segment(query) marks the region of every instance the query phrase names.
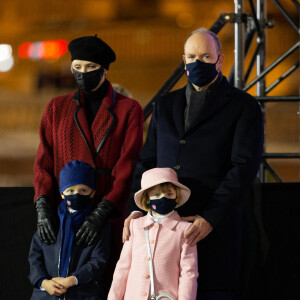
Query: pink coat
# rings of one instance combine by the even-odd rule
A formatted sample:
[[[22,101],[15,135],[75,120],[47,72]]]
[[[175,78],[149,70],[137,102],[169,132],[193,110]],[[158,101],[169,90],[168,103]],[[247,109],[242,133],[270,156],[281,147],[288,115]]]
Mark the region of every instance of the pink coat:
[[[149,215],[137,219],[133,219],[130,224],[131,237],[125,243],[115,270],[113,280],[107,300],[127,300],[138,299],[136,300],[150,299],[150,276],[145,234],[144,228],[149,226],[149,235],[151,251],[153,262],[155,291],[157,295],[161,293],[167,293],[179,300],[196,300],[198,271],[197,260],[197,250],[196,246],[192,247],[184,242],[184,233],[190,225],[189,223],[181,220],[177,212],[173,212],[165,220],[160,223],[154,223]]]

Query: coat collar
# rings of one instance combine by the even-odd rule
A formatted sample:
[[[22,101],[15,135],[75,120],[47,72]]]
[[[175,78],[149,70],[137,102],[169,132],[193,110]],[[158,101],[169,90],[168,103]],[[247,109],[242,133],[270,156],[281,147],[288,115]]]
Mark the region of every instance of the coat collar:
[[[175,228],[177,225],[181,220],[181,219],[177,212],[175,210],[174,212],[170,214],[167,218],[163,220],[160,224],[165,227],[173,231],[175,230]],[[142,228],[151,227],[155,224],[154,222],[149,215],[144,216],[135,220],[136,223],[138,228]]]
[[[197,117],[192,121],[186,132],[184,129],[184,113],[186,105],[186,87],[179,90],[174,100],[173,110],[173,114],[174,122],[179,133],[181,137],[192,130],[197,126],[200,126],[204,121],[208,119],[230,101],[229,97],[231,86],[224,75],[220,84],[215,88],[207,90],[207,99],[199,112]]]

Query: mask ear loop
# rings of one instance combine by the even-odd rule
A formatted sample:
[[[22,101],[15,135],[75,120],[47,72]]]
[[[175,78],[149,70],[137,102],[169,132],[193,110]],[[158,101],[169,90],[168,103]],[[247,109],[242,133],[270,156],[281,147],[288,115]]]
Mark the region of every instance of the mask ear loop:
[[[219,53],[216,63],[215,61],[215,66],[217,64],[219,60],[220,55]],[[218,74],[220,71],[221,70],[217,70]]]

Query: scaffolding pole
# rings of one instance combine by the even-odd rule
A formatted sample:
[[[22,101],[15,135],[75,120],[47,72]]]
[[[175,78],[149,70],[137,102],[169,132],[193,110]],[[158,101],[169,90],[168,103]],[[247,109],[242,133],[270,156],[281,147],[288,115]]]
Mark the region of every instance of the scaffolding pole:
[[[243,72],[244,60],[244,52],[243,29],[243,18],[244,4],[244,0],[235,0],[234,2],[235,10],[235,14],[236,18],[234,28],[235,28],[234,49],[234,55],[235,59],[234,66],[234,86],[240,89],[244,88],[243,87],[244,82],[243,78],[244,78]]]
[[[265,35],[265,23],[267,7],[265,6],[267,5],[265,0],[257,0],[257,17],[260,27],[260,37],[258,34],[257,39],[257,44],[261,44],[261,45],[258,51],[257,58],[257,76],[258,76],[264,71],[265,67],[266,48],[265,41],[266,40]],[[257,83],[256,91],[258,97],[262,97],[265,96],[265,79],[263,76]]]
[[[260,45],[257,49],[256,64],[256,73],[258,77],[264,70],[265,66],[266,45],[265,44],[265,26],[266,13],[267,9],[265,0],[257,0],[256,15],[260,29],[259,34],[257,34],[257,45]],[[261,97],[265,96],[265,79],[263,76],[257,83],[256,87],[256,91],[257,97]],[[265,182],[265,164],[262,162],[259,169],[258,176],[261,182]],[[265,119],[265,113],[264,104],[262,104],[263,119]],[[263,153],[265,153],[265,144],[263,147]]]

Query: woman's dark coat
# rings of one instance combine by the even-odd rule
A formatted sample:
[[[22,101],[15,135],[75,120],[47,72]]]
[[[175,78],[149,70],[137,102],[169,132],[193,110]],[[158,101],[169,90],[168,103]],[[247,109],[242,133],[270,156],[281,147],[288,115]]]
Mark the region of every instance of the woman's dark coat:
[[[33,237],[28,258],[30,266],[30,272],[29,279],[34,288],[31,300],[43,300],[66,299],[105,300],[106,298],[103,294],[104,289],[103,280],[105,267],[109,258],[110,246],[110,227],[107,223],[101,232],[101,236],[97,242],[90,246],[79,246],[74,243],[72,248],[67,277],[73,275],[78,279],[78,285],[73,287],[69,288],[66,294],[59,297],[51,296],[46,292],[37,287],[38,282],[43,278],[50,279],[56,277],[60,277],[58,273],[59,259],[59,255],[61,246],[60,231],[55,244],[49,245],[41,242],[36,231]]]
[[[136,192],[140,187],[141,174],[146,170],[155,167],[170,167],[176,170],[180,182],[188,186],[191,190],[191,197],[177,212],[182,216],[192,216],[199,214],[213,226],[214,230],[203,240],[198,243],[199,289],[226,290],[235,290],[238,283],[237,271],[239,267],[242,225],[242,204],[245,193],[256,176],[261,158],[263,141],[263,125],[261,109],[257,101],[248,94],[238,89],[231,87],[224,76],[222,81],[217,87],[207,90],[207,97],[203,106],[186,131],[184,125],[184,113],[186,105],[186,91],[185,87],[170,93],[159,99],[154,108],[146,142],[138,158],[137,165],[134,176],[133,192]],[[138,210],[132,199],[129,205],[129,211]]]

